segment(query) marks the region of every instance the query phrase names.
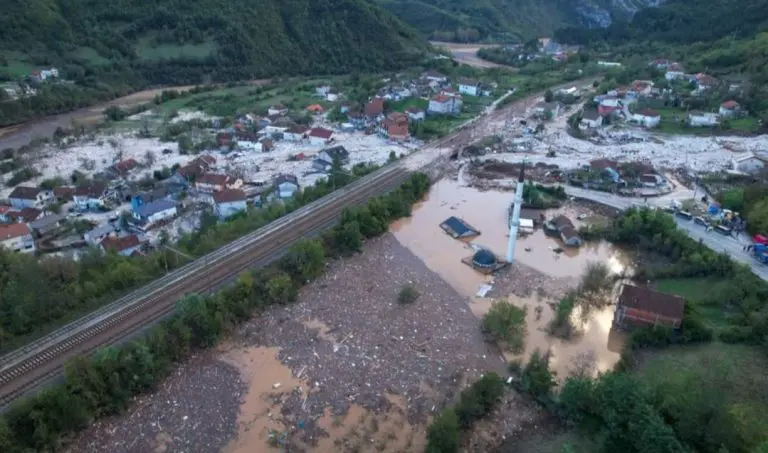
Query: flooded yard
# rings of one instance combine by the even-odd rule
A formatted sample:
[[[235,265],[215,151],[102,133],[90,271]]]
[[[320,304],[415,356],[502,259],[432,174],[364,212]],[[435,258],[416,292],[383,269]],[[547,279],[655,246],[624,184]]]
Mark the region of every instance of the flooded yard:
[[[576,287],[583,272],[591,262],[603,263],[616,275],[631,267],[631,260],[619,249],[606,242],[590,243],[578,248],[564,247],[560,240],[545,235],[541,228],[518,240],[515,253],[515,264],[495,275],[483,275],[460,261],[474,253],[473,245],[487,248],[500,257],[505,256],[508,238],[508,208],[514,197],[513,192],[483,191],[464,186],[453,180],[443,180],[434,185],[428,197],[415,208],[411,217],[393,225],[392,230],[396,238],[457,291],[466,297],[473,313],[480,318],[486,313],[495,299],[504,298],[521,307],[527,306],[527,341],[523,356],[527,357],[537,349],[551,352],[551,366],[561,380],[574,372],[594,372],[611,369],[619,358],[624,335],[612,329],[613,304],[584,311],[576,309],[573,316],[577,333],[568,341],[549,334],[548,326],[554,315],[557,302],[570,289]],[[457,240],[445,233],[438,225],[450,216],[458,217],[482,233],[471,240]],[[560,214],[567,215],[579,227],[578,215],[585,212],[574,205],[545,212],[547,218]],[[486,283],[494,287],[485,297],[476,296],[478,289]],[[507,354],[508,359],[517,358]]]

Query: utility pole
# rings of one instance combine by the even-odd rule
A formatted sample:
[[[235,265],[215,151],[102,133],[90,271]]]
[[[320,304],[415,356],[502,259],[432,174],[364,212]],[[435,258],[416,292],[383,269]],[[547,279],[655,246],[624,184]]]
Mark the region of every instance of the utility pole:
[[[509,224],[509,237],[506,256],[506,260],[509,264],[513,264],[517,237],[519,229],[520,217],[520,213],[523,201],[524,179],[525,161],[523,161],[520,172],[516,188],[514,202],[513,212]]]

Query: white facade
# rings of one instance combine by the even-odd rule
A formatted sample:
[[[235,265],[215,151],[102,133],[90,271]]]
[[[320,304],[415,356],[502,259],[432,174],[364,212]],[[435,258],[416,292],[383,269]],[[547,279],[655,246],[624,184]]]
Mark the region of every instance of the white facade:
[[[694,127],[710,127],[715,126],[719,123],[719,119],[717,114],[713,113],[692,113],[688,115],[687,121],[689,126]]]
[[[456,114],[460,113],[462,102],[460,99],[453,97],[446,97],[447,98],[438,100],[434,99],[430,99],[428,109],[430,113],[441,114]]]
[[[309,136],[309,143],[315,146],[322,146],[327,144],[328,141],[329,140],[321,137]]]
[[[8,226],[0,226],[0,246],[16,252],[29,253],[33,253],[35,250],[35,246],[34,239],[28,226],[24,224],[15,224]]]
[[[283,136],[284,140],[295,142],[302,140],[304,137],[305,133],[294,133],[287,131],[282,134],[284,135]]]
[[[669,81],[676,80],[684,78],[685,74],[681,71],[667,71],[665,74],[665,79]]]
[[[655,116],[645,115],[638,113],[632,115],[632,120],[638,123],[647,128],[653,128],[658,126],[660,122],[660,116]]]
[[[262,151],[262,145],[260,142],[247,140],[239,140],[237,143],[237,148],[242,151]]]
[[[721,106],[718,113],[721,117],[728,118],[732,118],[736,116],[736,114],[738,107],[730,109],[723,106]]]
[[[458,85],[460,94],[464,94],[472,96],[478,96],[479,94],[479,86],[477,85],[465,84],[460,84]]]
[[[147,216],[146,220],[148,224],[151,224],[175,217],[177,214],[177,208],[174,206],[163,210],[155,212]],[[138,220],[142,220],[141,216],[134,212],[134,217]]]
[[[750,153],[733,159],[733,166],[735,170],[746,173],[753,173],[757,172],[765,167],[765,162],[761,159],[753,154]]]
[[[277,187],[276,193],[279,198],[283,199],[287,199],[292,198],[299,189],[298,185],[290,182],[281,182]]]
[[[408,111],[407,113],[410,120],[413,121],[423,121],[425,118],[425,112],[422,110],[418,110],[420,111],[414,112]]]
[[[580,123],[580,127],[583,129],[586,128],[590,128],[592,129],[597,128],[601,126],[603,122],[603,117],[601,116],[596,117],[598,118],[593,119],[587,118],[583,118]]]
[[[223,202],[215,205],[218,216],[222,218],[227,218],[240,212],[247,210],[247,205],[246,200],[236,200],[238,201]]]

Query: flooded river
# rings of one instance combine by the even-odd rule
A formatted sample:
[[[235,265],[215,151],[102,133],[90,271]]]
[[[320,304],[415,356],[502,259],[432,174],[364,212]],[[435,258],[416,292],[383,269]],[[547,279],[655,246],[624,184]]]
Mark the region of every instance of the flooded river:
[[[474,253],[469,243],[454,239],[445,233],[438,225],[449,217],[455,215],[482,233],[470,242],[489,249],[499,256],[505,256],[508,237],[508,208],[513,198],[513,192],[482,191],[469,187],[465,187],[453,180],[443,180],[434,185],[427,198],[414,208],[413,216],[395,224],[392,229],[397,239],[421,259],[460,293],[466,296],[472,310],[480,318],[490,307],[493,299],[475,296],[482,284],[495,283],[494,276],[483,275],[460,261]],[[507,299],[519,306],[528,306],[525,358],[537,349],[551,352],[553,368],[561,379],[573,372],[573,368],[583,368],[586,362],[591,362],[595,371],[604,371],[611,368],[618,361],[624,334],[612,330],[613,306],[591,310],[583,316],[576,314],[579,333],[570,340],[562,340],[549,334],[546,329],[555,313],[551,306],[556,300],[536,295],[525,297],[511,293]],[[540,228],[533,233],[518,240],[515,255],[516,262],[533,271],[515,274],[517,266],[511,267],[509,278],[513,280],[529,278],[529,274],[540,274],[574,288],[589,262],[600,262],[606,264],[612,272],[621,273],[632,263],[620,250],[605,242],[588,244],[576,249],[566,248],[562,254],[554,252],[563,245],[559,240],[546,236]],[[575,219],[580,212],[566,209],[558,212],[568,215],[578,228],[580,222]],[[548,293],[554,292],[547,288],[541,289]],[[545,214],[550,218],[555,211]]]

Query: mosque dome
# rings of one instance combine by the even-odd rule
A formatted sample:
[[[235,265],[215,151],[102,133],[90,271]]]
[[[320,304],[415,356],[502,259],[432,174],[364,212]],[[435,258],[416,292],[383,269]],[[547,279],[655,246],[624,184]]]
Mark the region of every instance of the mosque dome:
[[[484,268],[488,268],[493,267],[496,263],[496,258],[493,253],[486,249],[482,249],[473,254],[472,261],[473,265],[479,267]]]

